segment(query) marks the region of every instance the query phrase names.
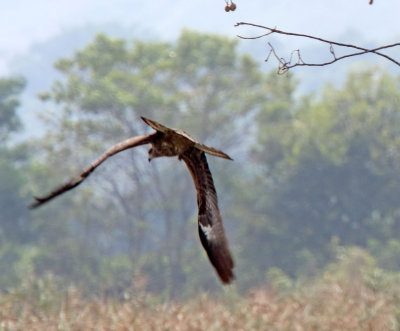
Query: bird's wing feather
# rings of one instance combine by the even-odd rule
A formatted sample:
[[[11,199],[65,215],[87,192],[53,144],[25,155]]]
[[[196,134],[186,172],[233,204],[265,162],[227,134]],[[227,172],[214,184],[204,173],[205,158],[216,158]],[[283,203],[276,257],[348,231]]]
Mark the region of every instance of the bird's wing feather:
[[[142,116],[141,118],[144,122],[155,130],[164,133],[166,133],[173,130],[155,121],[149,119]]]
[[[196,142],[195,145],[197,148],[211,155],[227,159],[232,160],[232,158],[228,155],[222,151],[214,148],[212,147],[210,147],[198,142]]]
[[[156,133],[153,134],[134,137],[128,139],[114,145],[105,152],[96,160],[88,166],[77,176],[72,178],[67,182],[59,186],[52,191],[48,194],[42,197],[35,197],[35,202],[30,205],[29,208],[32,209],[36,208],[56,197],[74,188],[80,184],[101,164],[110,157],[120,152],[134,147],[152,142],[156,134]]]
[[[233,270],[234,264],[225,234],[221,216],[219,210],[217,196],[212,177],[204,152],[193,147],[181,155],[191,174],[197,191],[198,211],[198,229],[201,242],[212,264],[215,268],[219,276],[224,283],[230,283],[234,278]]]

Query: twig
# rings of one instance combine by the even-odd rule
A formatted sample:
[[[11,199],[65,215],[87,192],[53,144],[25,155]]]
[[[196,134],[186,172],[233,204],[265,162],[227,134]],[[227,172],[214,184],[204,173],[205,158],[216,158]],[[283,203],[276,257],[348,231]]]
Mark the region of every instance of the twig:
[[[271,43],[268,43],[270,50],[265,61],[269,60],[271,53],[279,61],[279,72],[281,73],[285,72],[294,67],[299,66],[323,66],[328,65],[348,57],[356,56],[368,53],[372,53],[385,58],[399,66],[400,66],[400,62],[389,56],[378,51],[390,48],[400,46],[400,43],[395,43],[378,47],[373,49],[369,49],[355,45],[332,41],[310,35],[283,31],[277,29],[251,23],[240,22],[235,24],[235,26],[246,25],[268,30],[268,32],[264,34],[252,37],[245,37],[238,35],[239,38],[244,39],[259,39],[274,33],[291,36],[307,38],[330,44],[329,49],[333,59],[323,63],[305,63],[301,57],[300,50],[293,51],[288,61],[284,60],[284,58],[278,56],[274,48]],[[333,47],[334,45],[341,47],[352,48],[360,51],[361,52],[356,52],[337,57]],[[293,56],[295,53],[297,57],[297,61],[293,64]]]

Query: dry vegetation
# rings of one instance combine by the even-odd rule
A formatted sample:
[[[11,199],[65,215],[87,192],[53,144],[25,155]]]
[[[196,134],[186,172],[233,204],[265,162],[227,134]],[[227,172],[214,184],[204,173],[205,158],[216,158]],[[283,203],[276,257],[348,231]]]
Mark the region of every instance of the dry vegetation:
[[[36,288],[36,293],[9,293],[0,297],[0,330],[398,330],[400,325],[400,301],[397,291],[377,291],[361,282],[351,283],[324,279],[313,284],[292,290],[288,294],[269,286],[253,291],[245,297],[240,298],[234,289],[229,289],[224,298],[217,300],[204,295],[182,303],[161,303],[151,296],[142,292],[123,301],[101,299],[93,301],[85,299],[75,290],[70,289],[62,298],[52,290]]]
[[[337,260],[318,273],[312,281],[310,277],[305,281],[298,280],[294,282],[279,269],[271,268],[267,274],[268,284],[252,291],[245,295],[241,295],[234,285],[226,288],[222,296],[218,298],[205,294],[183,301],[166,301],[157,296],[148,293],[145,288],[145,279],[140,275],[134,277],[131,288],[124,292],[121,299],[99,298],[95,300],[83,296],[81,292],[72,287],[66,290],[61,280],[51,276],[41,278],[27,277],[25,283],[7,293],[0,294],[0,330],[162,330],[330,330],[400,330],[400,273],[381,269],[367,252],[357,247],[338,248]]]

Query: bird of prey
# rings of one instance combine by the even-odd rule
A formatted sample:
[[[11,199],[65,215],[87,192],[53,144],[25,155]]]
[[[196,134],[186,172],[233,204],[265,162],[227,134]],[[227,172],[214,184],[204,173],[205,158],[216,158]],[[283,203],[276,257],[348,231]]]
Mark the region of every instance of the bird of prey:
[[[156,131],[155,133],[130,138],[111,147],[96,160],[88,166],[77,176],[72,178],[43,197],[35,197],[35,202],[28,207],[32,209],[36,208],[56,197],[74,188],[80,184],[102,163],[110,157],[122,151],[144,144],[151,144],[148,154],[149,162],[154,158],[165,156],[177,156],[179,160],[183,160],[187,166],[192,176],[197,193],[198,213],[198,229],[200,240],[210,260],[222,282],[226,284],[230,283],[234,278],[233,270],[234,264],[225,234],[221,216],[219,211],[217,197],[211,173],[209,169],[205,153],[231,160],[229,156],[221,151],[205,145],[197,141],[182,130],[168,128],[152,120],[142,117],[142,120]]]

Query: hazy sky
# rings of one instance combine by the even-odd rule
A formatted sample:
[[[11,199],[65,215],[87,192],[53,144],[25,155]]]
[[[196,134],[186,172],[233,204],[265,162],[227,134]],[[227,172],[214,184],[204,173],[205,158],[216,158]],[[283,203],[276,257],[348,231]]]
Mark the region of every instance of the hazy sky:
[[[328,38],[345,37],[347,32],[361,31],[365,41],[398,41],[400,34],[398,19],[400,4],[400,0],[375,0],[372,6],[368,5],[368,0],[337,0],[333,1],[311,0],[235,0],[239,9],[233,13],[225,13],[223,9],[225,4],[224,0],[112,0],[17,0],[13,1],[0,1],[0,74],[7,73],[8,63],[17,55],[23,55],[33,43],[49,39],[66,30],[87,24],[96,24],[116,22],[125,25],[137,25],[149,29],[162,38],[174,38],[184,26],[206,31],[213,31],[233,35],[246,32],[244,28],[233,28],[234,22],[245,21],[267,25],[284,29],[319,35]]]
[[[0,0],[0,77],[12,74],[22,75],[28,79],[28,85],[22,96],[23,104],[19,110],[26,129],[26,134],[34,135],[41,132],[41,125],[36,116],[42,105],[37,98],[37,93],[47,90],[55,78],[52,66],[55,60],[76,50],[77,45],[64,45],[59,53],[47,55],[42,53],[48,48],[37,45],[54,39],[66,32],[77,33],[88,29],[79,29],[91,24],[93,32],[107,24],[120,25],[135,37],[142,31],[148,31],[151,37],[170,40],[178,36],[182,28],[190,28],[206,32],[222,33],[233,37],[237,34],[254,35],[263,31],[243,27],[235,28],[234,24],[241,21],[276,27],[283,30],[306,33],[338,41],[350,42],[370,47],[400,41],[400,31],[399,26],[400,0],[375,0],[372,6],[368,4],[369,0],[242,0],[234,0],[237,4],[237,11],[228,13],[224,12],[225,0],[52,0],[18,0],[10,1]],[[319,67],[296,68],[295,75],[300,78],[299,93],[316,91],[326,82],[340,83],[345,76],[351,61],[344,61],[328,69]],[[306,61],[313,56],[331,56],[326,45],[308,45],[306,40],[295,38],[279,38],[281,55],[287,57],[291,50],[300,48]],[[254,41],[246,41],[242,43],[242,50],[251,50],[257,54],[261,64],[267,51],[265,39]],[[360,57],[361,61],[370,58],[373,64],[378,63],[379,58],[372,55]],[[276,69],[276,61],[263,68],[267,70]],[[396,48],[393,56],[400,59],[400,48]],[[391,69],[396,74],[400,73],[400,68],[393,65]],[[143,35],[144,40],[149,35]]]

